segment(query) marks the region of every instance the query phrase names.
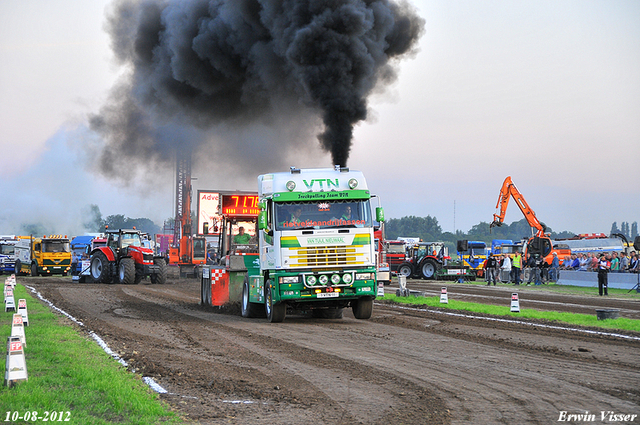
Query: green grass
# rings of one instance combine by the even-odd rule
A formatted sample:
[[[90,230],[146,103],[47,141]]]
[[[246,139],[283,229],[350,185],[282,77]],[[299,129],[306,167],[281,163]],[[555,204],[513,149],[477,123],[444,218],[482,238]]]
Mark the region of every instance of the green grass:
[[[559,285],[555,283],[551,283],[542,285],[524,285],[522,284],[517,287],[512,284],[500,284],[499,282],[498,286],[511,286],[515,289],[520,288],[528,290],[549,291],[553,292],[570,294],[590,296],[598,297],[598,287],[588,287],[565,285]],[[629,291],[629,289],[608,288],[609,296],[613,296],[640,300],[640,293],[635,290]],[[464,283],[482,286],[486,286],[486,282],[479,280],[468,282]]]
[[[3,385],[0,389],[0,422],[5,422],[7,412],[18,412],[22,417],[26,411],[36,412],[43,418],[46,412],[64,412],[64,418],[71,424],[109,424],[116,423],[137,424],[182,423],[181,419],[175,415],[139,377],[126,371],[124,367],[108,355],[91,339],[78,332],[75,328],[61,323],[60,318],[31,296],[25,288],[19,285],[15,289],[16,307],[20,298],[27,299],[29,326],[25,327],[26,345],[24,349],[28,373],[28,381],[20,381],[10,388]],[[6,369],[6,338],[11,335],[11,325],[14,312],[5,312],[3,307],[0,313],[0,335],[3,339],[2,362]]]
[[[510,312],[510,297],[506,302],[506,306],[500,306],[468,302],[449,299],[448,304],[440,303],[440,296],[428,297],[400,297],[388,294],[383,297],[378,299],[383,301],[432,307],[472,312],[498,316],[510,316],[514,318],[534,319],[555,322],[555,324],[561,324],[602,328],[613,330],[623,330],[640,332],[640,320],[623,318],[614,319],[598,320],[596,315],[580,314],[529,309],[520,309],[520,313]]]

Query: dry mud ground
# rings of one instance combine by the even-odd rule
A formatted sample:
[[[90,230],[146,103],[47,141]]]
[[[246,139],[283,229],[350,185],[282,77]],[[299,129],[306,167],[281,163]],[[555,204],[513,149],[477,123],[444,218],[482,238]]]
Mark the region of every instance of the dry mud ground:
[[[342,319],[329,320],[289,314],[282,324],[270,324],[264,319],[243,319],[235,308],[224,310],[199,305],[199,281],[190,279],[170,280],[166,285],[131,285],[75,284],[68,278],[42,277],[20,277],[17,282],[36,289],[44,298],[85,324],[81,331],[94,331],[140,375],[151,377],[169,392],[160,397],[187,419],[202,424],[548,424],[579,414],[594,415],[593,421],[576,420],[572,423],[611,423],[602,413],[640,415],[640,334],[609,332],[603,334],[495,320],[464,314],[452,315],[438,309],[405,308],[376,302],[371,320],[356,320],[348,309]],[[622,317],[637,317],[640,307],[637,300],[551,294],[526,294],[522,289],[520,307],[593,312],[596,307],[620,308]],[[450,295],[509,305],[512,287],[485,287],[462,285],[450,287]],[[440,283],[413,284],[419,289],[439,293]],[[640,423],[638,415],[627,423]]]

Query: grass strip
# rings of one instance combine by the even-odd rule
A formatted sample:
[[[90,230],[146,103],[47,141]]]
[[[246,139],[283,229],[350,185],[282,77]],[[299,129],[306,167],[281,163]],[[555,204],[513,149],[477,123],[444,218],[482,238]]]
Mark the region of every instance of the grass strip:
[[[124,367],[108,355],[90,338],[80,333],[73,327],[62,323],[62,319],[32,297],[23,286],[17,285],[14,292],[16,307],[19,299],[26,298],[29,323],[25,328],[26,345],[24,349],[29,381],[18,382],[10,388],[3,385],[0,389],[0,422],[14,423],[39,422],[44,420],[33,420],[34,416],[42,418],[48,417],[51,422],[64,422],[72,424],[111,424],[116,423],[137,424],[182,423],[181,419],[174,413],[159,398],[139,377],[126,371]],[[4,307],[0,315],[0,335],[3,339],[2,356],[6,371],[7,338],[11,335],[11,325],[14,312],[5,312]],[[12,421],[16,411],[22,420]],[[24,421],[26,412],[31,420]]]
[[[624,318],[598,320],[596,315],[548,311],[542,311],[534,309],[526,309],[520,308],[520,313],[510,312],[510,298],[506,301],[507,305],[501,306],[462,301],[449,299],[448,304],[440,303],[440,296],[424,297],[417,296],[403,297],[388,294],[383,297],[376,300],[398,303],[441,308],[445,309],[458,310],[497,316],[509,316],[513,318],[532,319],[543,320],[570,325],[591,327],[615,330],[622,330],[640,332],[640,320]]]

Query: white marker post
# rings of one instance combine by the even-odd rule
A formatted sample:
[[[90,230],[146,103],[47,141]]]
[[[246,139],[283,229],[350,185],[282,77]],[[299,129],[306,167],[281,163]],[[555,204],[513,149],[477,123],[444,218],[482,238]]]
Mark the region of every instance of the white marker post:
[[[26,299],[19,299],[18,304],[18,311],[22,316],[24,326],[29,326],[28,314],[27,309]]]
[[[520,312],[520,308],[519,303],[518,293],[512,293],[511,302],[510,312]]]
[[[6,291],[5,298],[5,312],[9,311],[10,310],[15,312],[16,311],[14,298],[13,291],[14,290],[9,287]]]
[[[448,304],[448,299],[447,290],[446,286],[441,288],[440,303],[443,303]]]
[[[11,336],[16,336],[20,337],[22,343],[26,348],[26,338],[25,336],[22,315],[16,312],[13,316],[12,325]]]
[[[22,343],[19,337],[13,336],[9,336],[7,342],[6,370],[5,373],[5,386],[11,387],[14,382],[21,380],[28,380],[27,369]]]

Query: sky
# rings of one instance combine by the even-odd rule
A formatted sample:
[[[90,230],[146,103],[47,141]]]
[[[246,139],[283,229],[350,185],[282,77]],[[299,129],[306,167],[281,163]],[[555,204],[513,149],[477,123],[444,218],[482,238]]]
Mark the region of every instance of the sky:
[[[356,125],[348,165],[365,173],[370,190],[379,195],[387,218],[435,216],[444,231],[467,230],[480,222],[491,222],[502,182],[509,175],[540,220],[555,231],[609,233],[612,223],[640,221],[640,2],[635,0],[573,1],[499,1],[411,0],[426,26],[415,53],[397,62],[398,80],[369,96],[367,119]],[[88,128],[88,117],[105,105],[114,86],[125,71],[116,62],[104,24],[111,1],[56,0],[2,0],[0,6],[0,149],[4,157],[0,181],[5,196],[0,209],[0,234],[16,233],[21,223],[45,223],[56,233],[81,234],[83,215],[90,204],[98,205],[103,217],[119,213],[131,218],[148,217],[159,225],[174,214],[175,170],[171,165],[140,170],[131,176],[113,179],[99,173],[94,158],[103,141]],[[242,170],[242,159],[214,142],[194,160],[194,190],[226,189],[255,190],[258,173],[287,170],[279,164]],[[331,166],[331,156],[321,150],[312,130],[299,133],[311,141],[281,155],[291,165],[308,168]],[[248,156],[254,138],[274,130],[252,127],[230,135]],[[513,202],[504,221],[510,223],[524,217]]]

